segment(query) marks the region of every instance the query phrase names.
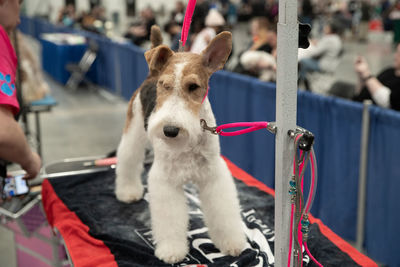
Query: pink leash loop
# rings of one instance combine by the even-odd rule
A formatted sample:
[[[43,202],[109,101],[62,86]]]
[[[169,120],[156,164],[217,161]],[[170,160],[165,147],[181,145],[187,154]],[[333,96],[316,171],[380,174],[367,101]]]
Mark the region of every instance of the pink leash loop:
[[[235,136],[243,134],[262,129],[267,128],[268,124],[268,122],[238,122],[236,123],[232,123],[221,125],[216,128],[216,132],[221,135],[224,136]],[[237,128],[239,127],[248,127],[248,128],[236,131],[230,132],[226,132],[222,131],[225,129],[232,128]]]
[[[182,27],[181,37],[182,47],[184,47],[187,40],[188,34],[190,27],[194,10],[195,9],[196,1],[197,0],[189,0],[186,8],[185,15]]]

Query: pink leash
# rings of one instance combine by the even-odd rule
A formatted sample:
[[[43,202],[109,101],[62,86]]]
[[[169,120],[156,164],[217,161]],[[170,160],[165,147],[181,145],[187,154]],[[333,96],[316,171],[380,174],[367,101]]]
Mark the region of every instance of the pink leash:
[[[240,122],[225,124],[221,125],[216,128],[217,133],[218,133],[222,136],[235,136],[248,133],[254,131],[255,131],[268,128],[268,122],[260,121],[262,122]],[[240,127],[248,127],[248,128],[231,132],[226,132],[222,131],[225,129],[232,128],[237,128]]]
[[[182,47],[184,47],[186,43],[188,36],[188,34],[192,20],[193,15],[196,4],[196,0],[189,0],[186,8],[185,15],[182,27],[181,35],[181,39]]]

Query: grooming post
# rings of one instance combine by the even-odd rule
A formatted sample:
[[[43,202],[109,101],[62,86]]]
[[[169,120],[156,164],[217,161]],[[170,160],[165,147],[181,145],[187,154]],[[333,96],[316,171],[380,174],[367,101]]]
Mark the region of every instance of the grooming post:
[[[370,125],[370,116],[369,109],[372,104],[372,100],[364,100],[364,105],[362,119],[362,125],[360,159],[359,175],[358,196],[357,221],[356,243],[355,247],[361,252],[363,250],[365,227],[366,191],[367,178],[368,156],[369,131]]]
[[[294,153],[293,146],[293,142],[288,135],[288,130],[294,130],[296,126],[297,94],[297,85],[298,73],[297,69],[298,45],[297,0],[279,0],[279,7],[278,37],[277,54],[277,80],[276,103],[276,124],[277,128],[276,139],[275,166],[275,190],[276,194],[275,201],[275,246],[274,250],[275,258],[275,266],[287,266],[289,241],[290,211],[289,182],[292,175],[292,165]]]

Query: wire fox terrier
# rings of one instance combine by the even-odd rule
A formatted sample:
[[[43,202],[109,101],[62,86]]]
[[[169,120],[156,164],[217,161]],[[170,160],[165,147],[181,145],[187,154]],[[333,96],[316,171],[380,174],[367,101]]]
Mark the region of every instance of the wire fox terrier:
[[[146,144],[150,141],[154,150],[154,161],[148,175],[149,203],[153,237],[156,244],[155,255],[164,262],[175,263],[184,259],[189,250],[187,236],[189,216],[183,185],[189,181],[198,187],[204,219],[209,231],[209,235],[216,247],[223,253],[235,256],[239,255],[246,245],[246,238],[243,229],[237,192],[231,175],[224,160],[220,156],[220,149],[218,136],[205,132],[200,125],[201,118],[214,125],[215,119],[208,98],[204,98],[207,92],[209,77],[216,71],[223,68],[232,48],[232,35],[228,32],[223,32],[215,37],[200,55],[186,52],[174,52],[165,45],[161,45],[162,41],[161,33],[158,27],[153,27],[151,32],[152,48],[144,54],[149,67],[149,75],[132,97],[129,103],[125,128],[117,152],[118,162],[116,170],[116,196],[118,200],[128,203],[142,199],[144,190],[141,180]]]

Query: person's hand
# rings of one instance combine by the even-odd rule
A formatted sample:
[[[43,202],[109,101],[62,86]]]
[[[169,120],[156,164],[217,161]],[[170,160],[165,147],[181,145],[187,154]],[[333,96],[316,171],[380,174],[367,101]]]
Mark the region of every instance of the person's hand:
[[[142,26],[134,26],[130,28],[130,32],[134,35],[140,37],[145,36],[147,32],[145,28]]]
[[[367,62],[365,58],[361,56],[358,56],[355,61],[354,66],[354,68],[357,73],[360,77],[362,79],[364,79],[370,75],[372,75],[371,74],[368,63]]]
[[[32,179],[36,177],[39,174],[41,166],[41,159],[39,155],[35,152],[32,152],[31,156],[28,162],[22,166],[21,164],[21,166],[26,172],[24,179]]]

